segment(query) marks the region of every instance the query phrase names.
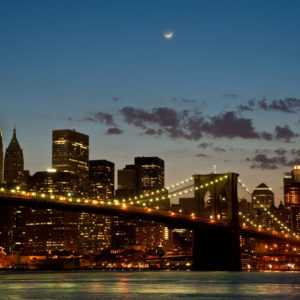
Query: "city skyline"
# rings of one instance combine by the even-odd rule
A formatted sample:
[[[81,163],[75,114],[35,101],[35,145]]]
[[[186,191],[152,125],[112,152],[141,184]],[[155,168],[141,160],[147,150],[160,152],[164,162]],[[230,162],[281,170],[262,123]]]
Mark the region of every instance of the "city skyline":
[[[90,159],[106,159],[115,163],[117,169],[121,169],[137,156],[159,156],[165,161],[167,185],[197,173],[211,173],[215,164],[219,173],[231,171],[239,173],[252,190],[263,181],[275,191],[275,204],[283,199],[283,173],[293,169],[293,164],[299,162],[299,116],[300,100],[298,51],[300,44],[298,37],[300,3],[291,0],[283,6],[281,1],[244,1],[240,3],[236,1],[190,1],[188,6],[181,1],[141,3],[134,1],[125,4],[118,1],[103,3],[92,1],[84,5],[77,0],[64,6],[57,1],[42,5],[36,1],[18,2],[2,4],[0,15],[3,46],[0,50],[2,67],[0,73],[2,85],[0,95],[3,102],[0,115],[0,129],[3,133],[3,148],[7,148],[15,123],[17,130],[18,138],[24,153],[25,168],[33,173],[51,168],[51,130],[63,128],[77,130],[90,136],[91,141]],[[166,29],[174,33],[171,39],[165,39]]]

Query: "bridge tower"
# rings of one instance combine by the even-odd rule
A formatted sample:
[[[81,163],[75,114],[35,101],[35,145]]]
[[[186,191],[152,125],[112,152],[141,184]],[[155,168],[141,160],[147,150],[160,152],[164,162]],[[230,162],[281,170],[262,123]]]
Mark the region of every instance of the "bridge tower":
[[[194,229],[194,241],[193,245],[194,265],[193,263],[194,270],[218,270],[237,271],[241,270],[240,234],[238,211],[238,199],[237,192],[238,174],[234,173],[227,173],[223,174],[194,175],[195,188],[203,185],[201,189],[195,190],[195,194],[193,206],[196,217],[197,216],[210,218],[211,220],[222,221],[227,225],[214,227],[203,225],[197,225]]]

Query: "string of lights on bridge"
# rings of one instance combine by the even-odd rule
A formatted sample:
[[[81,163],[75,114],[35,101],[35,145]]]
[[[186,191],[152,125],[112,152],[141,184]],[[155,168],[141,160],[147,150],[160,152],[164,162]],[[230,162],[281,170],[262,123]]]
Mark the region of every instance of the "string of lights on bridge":
[[[30,193],[23,191],[21,191],[19,187],[8,192],[15,193],[17,192],[23,195],[29,195],[35,197],[48,198],[53,200],[58,199],[62,201],[76,202],[79,203],[92,204],[111,205],[122,206],[124,209],[127,206],[141,206],[147,208],[148,205],[153,205],[153,203],[185,195],[195,191],[203,189],[215,184],[229,177],[227,175],[223,175],[213,180],[208,180],[207,182],[203,182],[198,185],[189,185],[184,187],[187,183],[192,182],[194,178],[192,177],[181,181],[174,184],[169,187],[160,189],[143,195],[137,196],[133,198],[125,198],[121,200],[115,199],[112,201],[105,201],[101,200],[73,198],[69,195],[68,197],[64,196],[57,196],[52,194],[42,193],[38,195],[35,191]],[[282,222],[275,217],[270,210],[265,207],[257,198],[256,201],[261,207],[282,229],[282,233],[290,234],[290,229]],[[260,229],[265,226],[261,224],[257,224],[246,216],[239,212],[239,214],[244,220],[243,226],[247,223],[256,228]],[[238,182],[251,197],[253,197],[249,190],[243,182],[239,178]],[[167,195],[165,195],[168,191],[173,189],[177,189],[180,188],[179,191],[172,192]],[[7,192],[4,188],[0,188],[0,192]],[[294,237],[299,238],[299,237],[296,233],[292,233]],[[158,205],[154,207],[156,210],[160,210]],[[268,227],[267,230],[274,231]],[[193,218],[194,213],[190,214]]]
[[[255,197],[253,197],[257,204],[259,204],[261,208],[262,209],[268,214],[271,219],[279,225],[282,230],[281,231],[282,233],[289,234],[291,230],[281,221],[267,208]],[[239,212],[239,215],[242,216],[242,217],[246,223],[250,224],[255,227],[260,228],[264,227],[264,225],[260,224],[256,224],[252,221],[246,216]],[[239,184],[243,187],[246,192],[252,197],[252,195],[249,190],[243,182],[239,179],[238,180]],[[292,233],[293,236],[297,238],[299,238],[299,237],[296,233]],[[271,229],[267,228],[267,230],[274,231]]]
[[[64,196],[57,196],[52,194],[46,193],[39,193],[33,192],[29,193],[25,191],[21,191],[19,187],[15,189],[10,190],[11,193],[20,193],[23,195],[29,195],[35,197],[48,198],[53,200],[58,199],[62,201],[65,201],[89,204],[116,205],[120,205],[124,207],[129,206],[140,206],[147,207],[147,205],[153,205],[154,202],[158,202],[163,200],[175,198],[179,196],[185,195],[194,191],[202,189],[215,184],[227,178],[229,176],[225,175],[213,180],[209,180],[198,185],[189,185],[178,190],[180,191],[172,192],[167,195],[160,196],[163,192],[165,195],[168,190],[179,188],[192,181],[193,181],[193,177],[183,180],[166,188],[160,189],[154,192],[148,193],[144,195],[136,196],[133,198],[125,198],[121,200],[115,199],[112,201],[107,201],[91,199],[79,199],[81,198],[73,199],[70,194],[68,197]],[[4,188],[0,188],[0,192],[7,192]],[[158,204],[154,209],[159,210]],[[194,216],[194,212],[190,215]]]

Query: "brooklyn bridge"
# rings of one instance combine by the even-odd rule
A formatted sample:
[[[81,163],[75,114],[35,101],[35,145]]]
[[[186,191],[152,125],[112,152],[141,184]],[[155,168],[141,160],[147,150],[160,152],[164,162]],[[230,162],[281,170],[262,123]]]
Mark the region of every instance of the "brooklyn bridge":
[[[131,198],[117,199],[105,201],[83,198],[75,198],[44,193],[27,192],[19,189],[9,190],[2,188],[0,192],[0,205],[21,206],[42,209],[52,209],[83,212],[111,216],[121,216],[158,222],[172,228],[181,228],[193,230],[193,270],[223,270],[238,271],[242,269],[241,257],[242,253],[242,240],[253,238],[262,243],[268,243],[276,245],[288,245],[296,249],[300,248],[300,238],[277,217],[273,215],[271,211],[262,204],[258,203],[263,211],[274,221],[275,227],[271,228],[257,223],[239,209],[238,194],[238,188],[251,195],[245,185],[238,179],[239,175],[235,173],[218,174],[194,175],[190,178],[177,183],[169,187]],[[190,194],[194,196],[190,198],[181,198],[181,206],[170,206],[170,200]],[[210,204],[208,210],[205,196],[210,193]]]

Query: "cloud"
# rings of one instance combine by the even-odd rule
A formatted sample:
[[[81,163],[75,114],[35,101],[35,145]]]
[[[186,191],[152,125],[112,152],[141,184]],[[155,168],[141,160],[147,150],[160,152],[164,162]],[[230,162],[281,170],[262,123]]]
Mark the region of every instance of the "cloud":
[[[195,155],[198,157],[207,157],[205,158],[211,157],[206,154],[200,153]]]
[[[148,110],[131,107],[123,107],[120,112],[124,119],[124,122],[128,124],[144,130],[144,134],[153,135],[160,135],[165,134],[173,139],[182,138],[189,140],[197,140],[202,139],[203,135],[216,138],[228,138],[259,139],[270,140],[272,136],[271,134],[264,132],[257,132],[254,127],[251,119],[238,116],[234,111],[220,113],[220,114],[210,117],[203,117],[201,112],[194,110],[184,110],[178,111],[172,108],[164,107],[155,108]]]
[[[278,167],[286,164],[286,158],[283,156],[268,157],[266,154],[257,154],[252,158],[246,158],[246,161],[251,163],[250,168],[255,169],[261,169],[263,170],[268,169],[272,170],[273,169],[278,169]]]
[[[231,111],[229,112],[225,112],[210,118],[209,122],[204,122],[202,129],[206,134],[215,137],[219,137],[234,138],[238,137],[248,139],[258,138],[262,138],[259,133],[255,131],[251,119],[242,117],[238,117],[235,112]]]
[[[186,104],[192,103],[193,104],[197,103],[197,101],[193,99],[183,98],[179,98],[179,99],[175,97],[171,99],[172,101],[176,102],[176,101],[185,103]]]
[[[245,111],[253,111],[254,110],[253,107],[245,105],[240,105],[237,107],[238,111],[242,112]]]
[[[214,144],[212,143],[206,143],[205,142],[201,143],[199,146],[198,144],[198,148],[206,149]]]
[[[299,134],[294,133],[290,128],[288,125],[283,126],[285,127],[277,126],[275,128],[275,138],[279,140],[281,140],[288,143],[292,140],[291,139],[299,136]]]
[[[108,128],[108,129],[106,133],[106,135],[121,135],[123,132],[124,131],[119,128],[115,127],[112,128]]]
[[[225,152],[227,151],[223,148],[219,147],[215,147],[214,150],[214,151],[219,152]]]
[[[296,164],[299,164],[300,159],[291,159],[289,155],[295,156],[296,154],[299,158],[300,151],[300,150],[292,149],[289,151],[283,148],[273,149],[275,150],[267,149],[259,149],[255,150],[255,155],[252,157],[247,157],[245,160],[250,163],[250,168],[255,169],[260,169],[264,170],[267,169],[271,170],[280,168],[285,167],[291,167]]]
[[[228,93],[230,94],[225,93],[223,95],[222,93],[222,98],[235,98],[233,99],[237,98],[237,94],[233,93]]]
[[[145,135],[153,135],[158,136],[162,135],[163,131],[159,129],[157,130],[150,128],[146,129],[143,133]]]
[[[99,111],[95,112],[92,112],[88,113],[88,115],[80,119],[76,120],[70,117],[67,118],[68,121],[85,122],[102,123],[108,126],[116,126],[113,115],[111,114]]]
[[[282,155],[281,156],[286,154],[287,152],[287,150],[282,148],[277,148],[279,149],[275,149],[274,152],[275,153],[278,155]]]
[[[253,99],[252,100],[248,101],[247,105],[240,105],[237,107],[238,111],[253,111],[254,109],[258,110],[269,111],[274,111],[288,113],[295,113],[299,111],[300,109],[300,99],[294,98],[286,98],[277,100],[275,99],[271,101],[266,100],[268,99],[263,98],[263,99],[257,101]]]

